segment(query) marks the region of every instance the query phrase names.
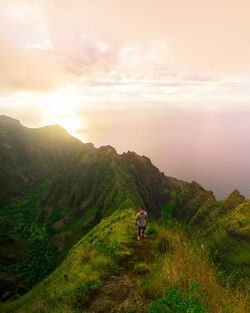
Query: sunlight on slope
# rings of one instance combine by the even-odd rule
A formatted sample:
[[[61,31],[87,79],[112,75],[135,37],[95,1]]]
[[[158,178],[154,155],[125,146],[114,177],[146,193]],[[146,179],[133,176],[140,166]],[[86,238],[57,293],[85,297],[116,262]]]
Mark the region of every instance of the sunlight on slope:
[[[77,137],[78,137],[77,132],[77,130],[84,128],[83,127],[81,118],[81,122],[77,115],[73,107],[59,103],[57,103],[47,107],[44,111],[44,117],[43,124],[46,125],[52,125],[57,124],[61,126],[67,130],[72,136]]]

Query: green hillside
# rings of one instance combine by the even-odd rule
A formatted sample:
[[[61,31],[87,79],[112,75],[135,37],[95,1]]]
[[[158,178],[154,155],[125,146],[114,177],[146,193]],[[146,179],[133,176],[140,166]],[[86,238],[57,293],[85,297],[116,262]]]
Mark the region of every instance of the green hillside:
[[[26,312],[32,313],[39,312],[64,313],[89,312],[142,312],[154,313],[173,312],[209,312],[213,313],[226,312],[246,312],[247,306],[247,295],[243,292],[225,287],[219,279],[220,273],[214,265],[209,263],[202,247],[196,242],[189,239],[187,235],[178,224],[169,222],[166,229],[161,223],[156,223],[148,228],[147,237],[139,241],[135,240],[134,216],[136,212],[132,209],[116,210],[110,217],[105,218],[77,243],[72,248],[63,263],[48,277],[23,296],[13,301],[9,301],[1,306],[2,311],[6,313],[15,312],[19,313]]]
[[[19,121],[0,115],[0,296],[5,312],[102,312],[102,304],[106,307],[105,312],[179,312],[179,306],[186,304],[182,312],[235,312],[236,307],[240,308],[237,312],[244,312],[249,273],[249,239],[250,203],[236,189],[225,201],[216,201],[212,192],[204,189],[196,182],[189,183],[163,175],[146,156],[140,156],[133,152],[118,154],[112,146],[96,148],[91,144],[84,144],[70,135],[61,126],[49,126],[37,129],[32,129],[22,126]],[[148,230],[148,238],[141,242],[135,241],[134,216],[139,207],[145,207],[153,224]],[[223,295],[221,301],[215,293]],[[234,285],[231,290],[226,284]],[[177,302],[171,298],[176,296]],[[102,297],[108,301],[102,302]]]
[[[210,252],[210,257],[220,265],[221,269],[225,269],[230,276],[232,281],[240,285],[248,283],[250,272],[250,202],[241,195],[238,190],[234,190],[224,202],[217,204],[213,193],[205,190],[195,182],[183,187],[176,200],[176,204],[171,215],[187,225],[188,225],[190,234],[194,234],[203,241]]]
[[[127,245],[131,240],[132,227],[135,214],[134,210],[124,210],[115,212],[111,217],[105,219],[78,242],[71,250],[64,262],[46,279],[17,301],[6,306],[8,312],[33,312],[42,310],[44,312],[58,312],[63,310],[65,312],[76,312],[84,307],[93,291],[97,289],[101,284],[101,278],[104,274],[116,271],[117,264],[121,258],[129,254],[130,251]]]
[[[23,126],[17,121],[2,115],[0,119],[1,138],[0,146],[9,148],[0,149],[1,167],[5,175],[0,175],[2,203],[0,215],[1,248],[0,267],[0,295],[4,301],[16,294],[23,294],[46,276],[60,264],[70,248],[105,217],[120,208],[138,208],[142,206],[149,208],[150,215],[155,218],[159,217],[162,207],[170,198],[170,193],[173,187],[170,180],[161,173],[151,162],[148,158],[130,152],[119,155],[112,147],[108,146],[97,149],[91,144],[84,144],[71,136],[59,126],[50,126],[39,129],[30,129]]]
[[[78,140],[67,133],[64,129],[59,126],[47,126],[42,128],[34,129],[25,127],[17,120],[2,115],[0,118],[0,169],[1,173],[0,180],[0,203],[1,207],[10,202],[17,201],[23,198],[24,193],[53,175],[59,170],[64,168],[64,166],[74,161],[80,151],[87,147]]]

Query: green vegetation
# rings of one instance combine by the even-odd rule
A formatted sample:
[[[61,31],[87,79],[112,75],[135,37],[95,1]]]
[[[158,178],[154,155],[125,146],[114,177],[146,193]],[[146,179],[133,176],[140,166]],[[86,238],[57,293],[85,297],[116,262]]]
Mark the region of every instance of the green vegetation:
[[[164,296],[150,305],[148,312],[151,313],[170,313],[172,312],[185,313],[189,312],[194,313],[203,313],[208,312],[202,308],[200,303],[198,291],[197,289],[198,285],[196,282],[191,282],[191,285],[189,289],[189,295],[185,296],[184,288],[183,290],[176,285],[174,285],[172,289],[170,288],[165,288],[165,292]]]
[[[49,312],[53,313],[64,312],[76,312],[84,310],[86,304],[92,291],[101,286],[102,282],[101,277],[105,274],[117,271],[117,264],[120,259],[131,253],[128,245],[131,240],[129,234],[133,232],[133,224],[130,222],[134,219],[135,211],[129,210],[117,211],[111,216],[104,219],[75,245],[71,250],[66,259],[51,275],[36,286],[29,292],[16,301],[7,303],[3,307],[4,312]]]
[[[170,200],[172,201],[169,201],[165,204],[164,205],[162,211],[162,218],[165,226],[166,226],[168,222],[171,217],[171,214],[173,210],[175,204],[175,200]]]
[[[150,235],[157,233],[156,232],[156,227],[154,222],[149,223],[151,224],[146,228],[146,233]]]
[[[238,190],[234,190],[225,201],[216,201],[212,192],[205,190],[195,182],[184,186],[178,196],[171,216],[176,218],[182,223],[187,225],[190,233],[201,239],[210,255],[211,260],[220,265],[221,270],[226,270],[227,274],[231,276],[230,280],[232,284],[245,286],[248,281],[250,264],[249,254],[246,252],[250,250],[250,202],[241,195]]]
[[[173,221],[168,222],[167,227],[163,224],[156,224],[156,232],[154,236],[153,248],[156,261],[151,267],[149,272],[142,281],[142,287],[146,298],[153,299],[149,312],[206,312],[215,313],[234,312],[243,313],[247,312],[248,298],[248,285],[246,284],[243,288],[229,287],[229,278],[212,263],[204,246],[195,239],[190,239],[186,231],[183,226]],[[182,307],[177,309],[178,305]]]
[[[216,202],[216,206],[217,208],[221,207],[222,203],[223,205],[224,200],[217,200]]]
[[[232,312],[245,313],[247,306],[247,289],[241,291],[231,287],[222,279],[217,267],[211,263],[204,247],[194,239],[190,240],[186,232],[181,225],[170,220],[166,225],[154,222],[150,231],[147,231],[148,237],[140,242],[135,241],[133,235],[135,231],[133,222],[135,214],[135,210],[128,209],[124,210],[118,210],[109,217],[105,218],[77,243],[70,251],[65,260],[57,269],[25,295],[14,301],[9,301],[0,307],[5,312],[28,312],[32,313],[39,312],[63,312],[68,313],[87,312],[89,307],[95,299],[94,295],[99,295],[100,300],[105,289],[103,285],[112,286],[107,283],[111,278],[116,280],[120,277],[121,285],[115,285],[114,290],[110,291],[110,298],[122,292],[123,301],[120,306],[118,301],[119,312],[157,313],[166,312],[202,312],[217,313]],[[126,292],[118,288],[126,281]],[[126,296],[131,303],[126,307]],[[135,305],[131,299],[138,299]]]
[[[71,136],[63,129],[58,126],[45,127],[40,129],[31,129],[24,127],[17,121],[7,117],[0,116],[0,169],[2,173],[0,180],[0,204],[4,203],[0,213],[0,230],[2,246],[0,264],[0,281],[1,285],[0,296],[2,300],[22,294],[46,276],[58,266],[69,250],[78,241],[105,217],[109,216],[116,210],[141,206],[150,207],[150,218],[160,216],[162,205],[169,200],[170,187],[167,178],[160,173],[152,164],[148,158],[139,156],[132,152],[120,155],[110,146],[97,149],[91,144],[84,144]]]
[[[49,225],[41,225],[36,219],[40,211],[40,198],[48,189],[50,185],[50,181],[47,181],[38,188],[26,194],[26,196],[21,203],[14,203],[7,206],[0,211],[0,222],[1,232],[3,235],[1,238],[1,249],[0,270],[1,276],[8,274],[12,274],[19,278],[19,285],[25,289],[33,287],[38,282],[44,278],[54,270],[56,265],[55,260],[55,248],[49,240],[54,231]],[[17,294],[19,288],[17,284],[16,288]],[[22,246],[21,248],[20,242],[22,242]]]
[[[57,125],[34,130],[23,127],[18,121],[0,115],[0,206],[0,238],[1,246],[0,271],[0,294],[2,301],[9,300],[0,308],[5,312],[56,312],[74,313],[86,311],[100,297],[115,298],[117,302],[108,301],[106,312],[110,312],[109,306],[116,307],[119,312],[177,312],[242,313],[246,312],[249,269],[250,200],[246,200],[236,189],[225,201],[216,201],[213,193],[204,189],[197,182],[188,183],[166,176],[155,167],[147,157],[131,152],[118,155],[112,147],[108,146],[97,149],[91,144],[83,144]],[[134,222],[135,210],[142,206],[147,208],[151,222],[146,232],[148,237],[140,242],[134,240]],[[214,263],[219,264],[220,271]]]

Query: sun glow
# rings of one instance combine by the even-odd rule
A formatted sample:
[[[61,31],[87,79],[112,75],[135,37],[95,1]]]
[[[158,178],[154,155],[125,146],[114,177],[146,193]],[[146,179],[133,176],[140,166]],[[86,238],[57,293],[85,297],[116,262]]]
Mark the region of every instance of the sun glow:
[[[77,138],[81,139],[77,133],[77,130],[83,128],[82,123],[77,115],[77,114],[73,108],[69,106],[63,105],[55,104],[48,107],[44,110],[44,117],[43,124],[46,125],[53,125],[57,124],[61,126],[65,129],[66,129],[68,133],[75,137],[79,137]]]

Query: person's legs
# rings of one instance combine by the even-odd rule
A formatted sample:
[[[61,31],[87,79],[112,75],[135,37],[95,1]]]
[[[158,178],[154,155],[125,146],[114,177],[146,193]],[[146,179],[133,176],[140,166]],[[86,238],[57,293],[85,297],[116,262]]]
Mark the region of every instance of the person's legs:
[[[139,237],[141,233],[141,228],[139,225],[137,227],[138,231],[137,233]]]
[[[140,240],[140,237],[144,237],[145,235],[144,234],[146,227],[147,226],[143,227],[138,225],[137,227],[138,229],[137,236],[137,240]]]
[[[146,227],[141,227],[141,236],[144,237],[144,234]]]
[[[138,228],[137,236],[137,240],[140,240],[141,232],[141,228],[138,224],[137,228]]]

